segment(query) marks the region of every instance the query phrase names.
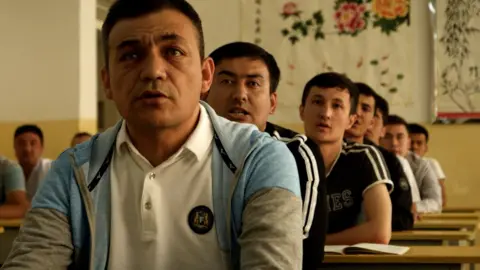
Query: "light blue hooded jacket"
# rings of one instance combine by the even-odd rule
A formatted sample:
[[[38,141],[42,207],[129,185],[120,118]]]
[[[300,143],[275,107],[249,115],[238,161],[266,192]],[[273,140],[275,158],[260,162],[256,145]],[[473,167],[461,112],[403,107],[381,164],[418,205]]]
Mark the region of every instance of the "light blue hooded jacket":
[[[244,269],[248,266],[274,264],[271,269],[296,269],[301,263],[302,228],[301,215],[301,199],[298,174],[295,160],[284,143],[275,140],[252,125],[235,123],[220,117],[205,103],[201,102],[201,106],[205,107],[221,146],[214,144],[212,158],[213,201],[217,236],[220,248],[224,251],[233,269]],[[57,266],[64,265],[71,269],[107,269],[108,265],[110,237],[111,195],[110,170],[107,168],[92,191],[87,188],[99,171],[115,141],[121,122],[100,134],[95,135],[92,139],[62,153],[54,163],[32,202],[32,209],[25,219],[24,225],[4,266],[5,269],[67,269]],[[272,234],[267,237],[278,237],[278,241],[262,240],[263,226],[267,225],[273,228]],[[250,236],[258,238],[258,245],[254,246],[254,242],[247,241],[242,245],[242,231],[251,230]],[[244,212],[254,198],[260,200],[250,209],[247,221]],[[261,245],[269,245],[270,241],[275,246],[262,251]],[[244,227],[251,221],[257,224],[249,229]],[[226,161],[220,153],[222,147],[228,157]],[[270,214],[272,208],[267,209],[269,203],[278,210]],[[252,215],[262,215],[270,220],[262,220]],[[232,170],[228,165],[228,158],[237,170]],[[259,208],[259,203],[268,205]],[[281,191],[277,193],[269,191]]]

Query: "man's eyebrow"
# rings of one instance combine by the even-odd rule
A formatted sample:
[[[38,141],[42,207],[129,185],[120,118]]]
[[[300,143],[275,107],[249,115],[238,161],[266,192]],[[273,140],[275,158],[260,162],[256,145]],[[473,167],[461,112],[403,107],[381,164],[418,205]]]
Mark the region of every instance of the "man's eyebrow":
[[[155,38],[155,42],[160,43],[160,42],[171,41],[184,41],[186,40],[182,37],[174,33],[165,33],[163,34],[157,35]],[[117,50],[124,49],[122,48],[129,47],[134,47],[139,45],[142,43],[140,39],[126,39],[121,42],[116,46]]]
[[[234,72],[226,70],[222,70],[220,71],[219,71],[217,75],[224,75],[232,77],[237,77],[237,76]]]
[[[134,39],[127,39],[129,40],[125,40],[119,43],[116,47],[117,50],[120,50],[127,47],[133,47],[137,46],[141,43],[140,40]]]

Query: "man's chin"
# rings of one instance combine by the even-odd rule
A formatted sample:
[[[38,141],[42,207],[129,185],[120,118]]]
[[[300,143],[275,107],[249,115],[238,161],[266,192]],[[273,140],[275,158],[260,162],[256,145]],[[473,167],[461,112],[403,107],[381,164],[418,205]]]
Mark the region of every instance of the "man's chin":
[[[227,115],[226,118],[231,121],[241,123],[252,123],[251,118],[247,116],[239,116],[241,117],[237,116]]]

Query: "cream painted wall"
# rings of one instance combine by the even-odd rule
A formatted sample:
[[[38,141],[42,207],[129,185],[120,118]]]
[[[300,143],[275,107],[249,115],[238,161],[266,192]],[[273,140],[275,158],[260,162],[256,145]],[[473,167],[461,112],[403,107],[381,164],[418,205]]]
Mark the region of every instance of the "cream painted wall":
[[[45,138],[45,157],[54,158],[68,146],[74,133],[80,131],[96,132],[96,115],[97,79],[95,23],[95,0],[44,0],[40,1],[24,0],[0,0],[0,31],[1,35],[0,54],[0,154],[13,159],[13,133],[18,126],[27,123],[38,124],[43,130]]]
[[[44,0],[40,1],[22,0],[1,0],[0,5],[0,31],[2,38],[0,45],[0,57],[1,61],[0,70],[0,122],[33,121],[76,119],[83,117],[90,118],[96,118],[96,63],[95,40],[95,0]]]

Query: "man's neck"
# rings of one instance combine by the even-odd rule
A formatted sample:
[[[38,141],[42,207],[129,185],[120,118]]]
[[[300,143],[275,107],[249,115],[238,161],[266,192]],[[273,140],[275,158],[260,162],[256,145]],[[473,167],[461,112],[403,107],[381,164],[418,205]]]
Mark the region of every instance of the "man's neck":
[[[340,141],[333,143],[322,143],[317,145],[319,145],[319,149],[322,155],[324,161],[325,171],[327,175],[328,175],[333,168],[334,164],[338,157],[341,152],[342,148],[343,141],[341,139]]]
[[[380,139],[378,137],[376,138],[369,137],[368,139],[376,145],[380,145]]]
[[[29,179],[29,177],[33,171],[36,165],[35,163],[35,165],[29,164],[20,164],[22,168],[24,174],[25,180],[26,181],[30,180]]]
[[[171,128],[151,129],[134,125],[127,124],[127,128],[129,136],[133,144],[142,155],[149,161],[152,166],[156,167],[165,161],[179,150],[186,142],[193,131],[194,131],[200,116],[200,107],[198,106],[193,116],[184,123],[178,126]]]
[[[353,136],[346,133],[345,134],[345,140],[346,138],[348,142],[349,141],[359,143],[363,143],[364,141],[364,136]]]

